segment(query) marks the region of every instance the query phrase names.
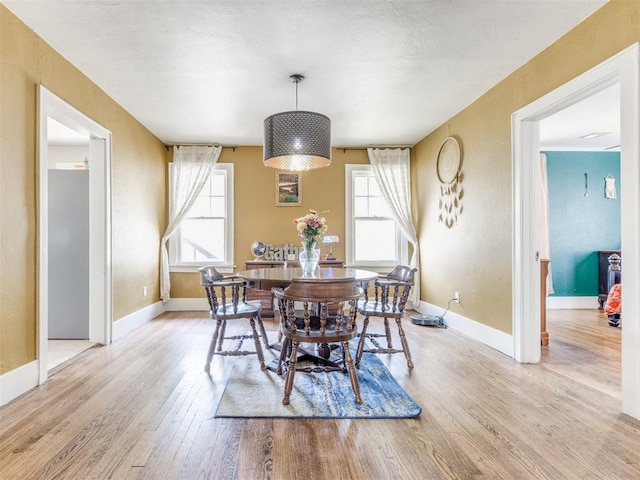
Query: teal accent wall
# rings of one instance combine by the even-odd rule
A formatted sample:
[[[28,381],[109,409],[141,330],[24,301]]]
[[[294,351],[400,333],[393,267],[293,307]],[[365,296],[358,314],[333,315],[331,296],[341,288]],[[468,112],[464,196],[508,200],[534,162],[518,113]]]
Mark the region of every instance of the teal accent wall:
[[[620,250],[621,242],[620,227],[621,223],[620,200],[621,196],[620,181],[620,152],[544,152],[547,156],[547,169],[549,196],[549,216],[550,250],[554,296],[596,296],[598,292],[598,250]],[[609,173],[616,178],[617,199],[606,199],[604,195],[604,179]],[[588,196],[585,197],[585,172],[588,176],[587,189]]]

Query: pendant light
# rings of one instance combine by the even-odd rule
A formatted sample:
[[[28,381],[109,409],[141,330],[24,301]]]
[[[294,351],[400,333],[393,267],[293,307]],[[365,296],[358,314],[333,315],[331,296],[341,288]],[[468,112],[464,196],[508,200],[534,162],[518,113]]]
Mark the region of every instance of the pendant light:
[[[326,116],[318,113],[298,110],[298,84],[304,79],[304,75],[294,74],[289,77],[290,81],[296,85],[296,111],[279,112],[264,119],[264,135],[263,162],[265,166],[284,170],[297,171],[308,170],[328,166],[331,162],[331,120]]]

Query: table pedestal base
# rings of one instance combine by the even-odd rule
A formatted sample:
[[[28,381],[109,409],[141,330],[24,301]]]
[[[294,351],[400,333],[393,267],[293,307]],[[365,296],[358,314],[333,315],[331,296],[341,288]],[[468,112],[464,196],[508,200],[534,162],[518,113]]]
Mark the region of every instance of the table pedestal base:
[[[308,372],[317,371],[337,370],[346,371],[341,354],[332,355],[333,351],[340,349],[339,345],[319,344],[314,352],[312,348],[305,348],[301,343],[297,350],[297,362],[311,362],[316,366],[298,367],[298,371],[304,371]],[[274,371],[279,375],[286,375],[286,366],[288,359],[281,356],[279,359],[274,359],[267,365],[267,369]],[[276,343],[269,347],[282,352],[282,344]]]

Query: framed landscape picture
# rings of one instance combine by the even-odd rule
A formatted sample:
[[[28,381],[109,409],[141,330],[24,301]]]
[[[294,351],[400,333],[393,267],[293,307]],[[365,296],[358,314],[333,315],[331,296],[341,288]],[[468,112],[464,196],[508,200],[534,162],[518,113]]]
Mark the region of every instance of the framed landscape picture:
[[[276,183],[275,187],[276,201],[276,206],[298,206],[302,205],[302,196],[301,173],[297,172],[276,172]]]

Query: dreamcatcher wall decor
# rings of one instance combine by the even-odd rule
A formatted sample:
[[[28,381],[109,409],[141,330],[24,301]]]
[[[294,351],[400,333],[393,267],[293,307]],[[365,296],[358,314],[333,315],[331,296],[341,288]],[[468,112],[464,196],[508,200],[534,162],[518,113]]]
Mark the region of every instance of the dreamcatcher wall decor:
[[[438,220],[448,228],[452,228],[457,223],[458,217],[462,212],[463,208],[462,203],[463,193],[463,189],[461,185],[463,177],[461,170],[461,149],[457,140],[453,137],[447,137],[441,146],[438,155],[436,168],[438,178],[441,184],[439,206],[440,211]]]

